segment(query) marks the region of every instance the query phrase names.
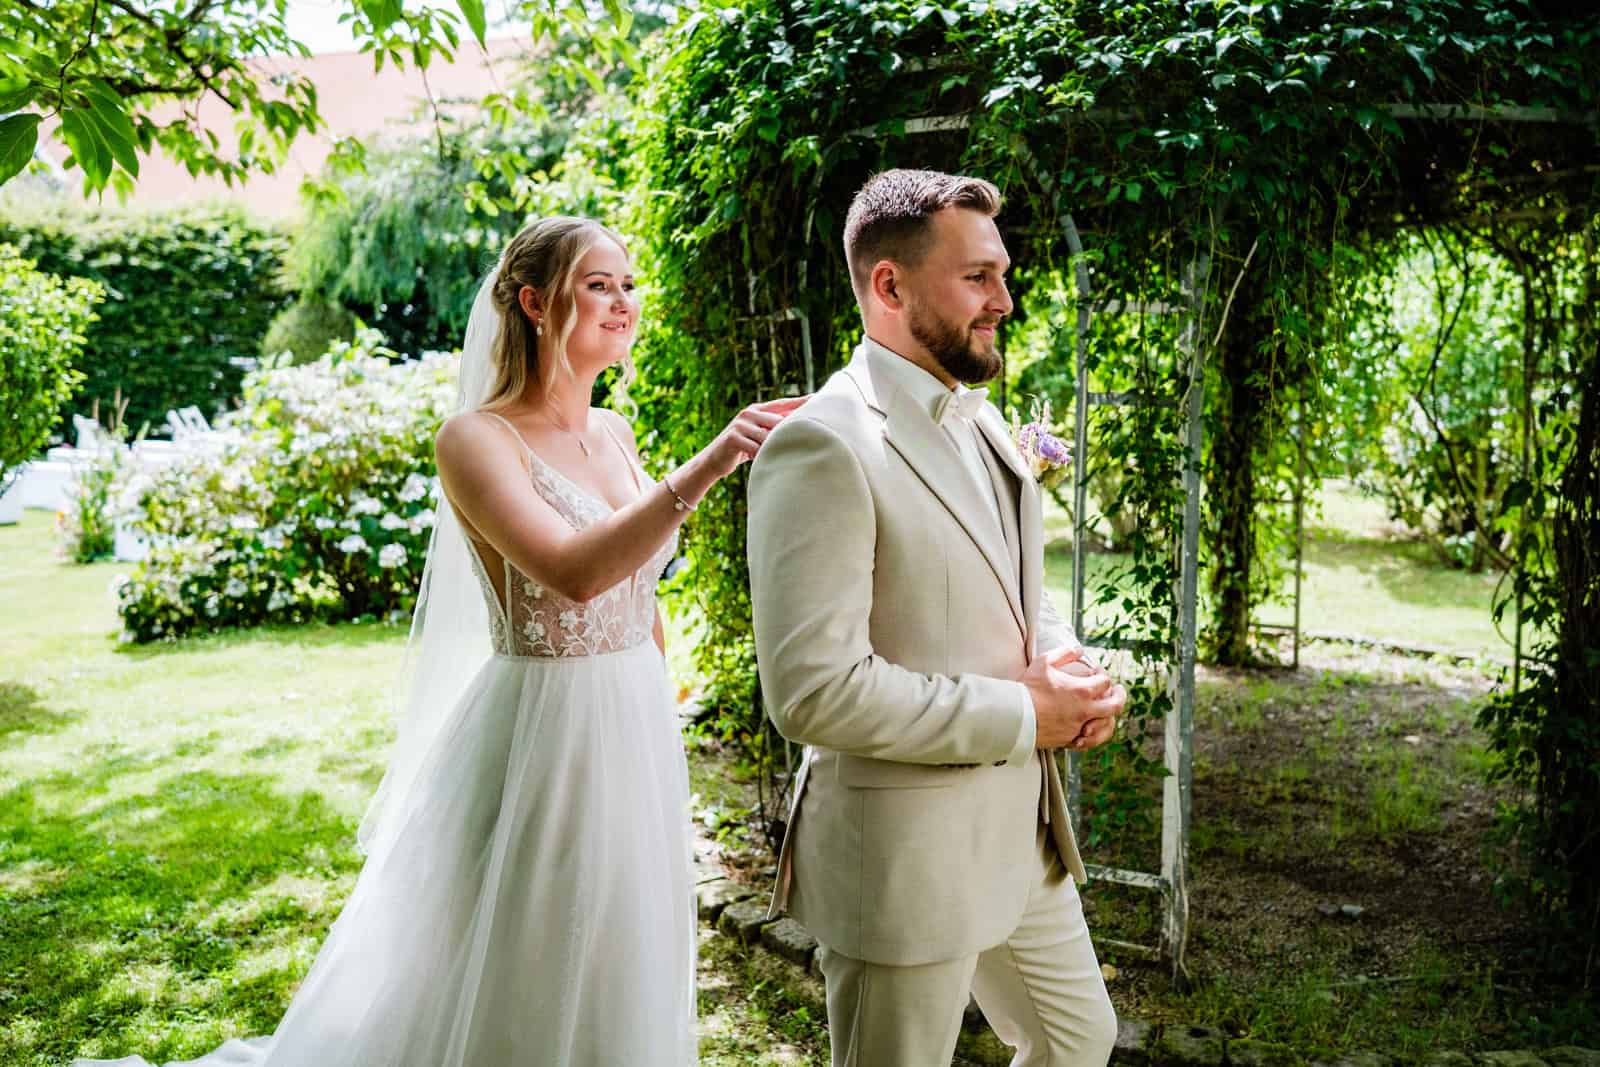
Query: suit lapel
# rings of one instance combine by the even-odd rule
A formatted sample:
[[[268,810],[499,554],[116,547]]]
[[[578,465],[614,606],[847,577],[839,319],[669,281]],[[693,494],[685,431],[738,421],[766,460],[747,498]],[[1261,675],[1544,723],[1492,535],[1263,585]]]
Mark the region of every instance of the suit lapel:
[[[1006,471],[1013,478],[1018,492],[1017,537],[1024,630],[1027,646],[1031,654],[1035,643],[1042,584],[1042,506],[1039,488],[1025,466],[998,413],[986,408],[976,422],[995,456],[1004,462]]]
[[[890,382],[881,382],[873,375],[864,345],[846,369],[870,406],[885,416],[885,439],[954,518],[982,554],[1005,593],[1019,627],[1026,636],[1028,627],[1014,569],[1001,531],[994,522],[992,513],[951,440],[926,412]]]

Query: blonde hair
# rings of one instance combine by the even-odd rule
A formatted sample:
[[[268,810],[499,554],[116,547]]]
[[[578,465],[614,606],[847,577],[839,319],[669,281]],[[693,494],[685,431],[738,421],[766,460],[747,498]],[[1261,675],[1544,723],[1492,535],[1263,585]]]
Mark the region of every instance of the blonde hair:
[[[496,268],[491,297],[501,322],[492,347],[493,381],[483,408],[502,407],[522,397],[531,378],[542,375],[547,387],[558,370],[573,374],[567,355],[567,343],[576,325],[574,285],[578,263],[600,240],[611,239],[627,254],[627,246],[619,235],[596,220],[570,216],[552,216],[529,223],[510,240]],[[540,367],[539,336],[520,305],[519,294],[524,286],[535,288],[543,296],[545,310],[542,323],[548,343],[549,367]],[[621,378],[617,386],[623,405],[627,405],[626,391],[636,375],[630,358],[623,360]]]

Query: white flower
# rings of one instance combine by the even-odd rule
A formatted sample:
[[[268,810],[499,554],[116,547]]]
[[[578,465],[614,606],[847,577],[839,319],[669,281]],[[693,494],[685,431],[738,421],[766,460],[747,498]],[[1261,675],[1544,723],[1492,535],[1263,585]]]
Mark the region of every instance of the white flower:
[[[522,586],[524,595],[533,598],[542,598],[546,593],[541,585],[525,578]]]
[[[558,622],[561,628],[568,631],[574,630],[578,623],[578,617],[575,611],[569,609],[563,612],[559,617]]]
[[[207,616],[215,618],[219,614],[220,601],[218,595],[214,593],[208,595],[204,602],[204,611]]]
[[[283,548],[286,542],[285,532],[282,527],[271,527],[261,532],[260,541],[263,547],[274,550]]]
[[[251,516],[245,515],[237,515],[229,518],[229,525],[232,530],[251,530],[259,528],[259,524],[258,520]]]
[[[407,557],[406,549],[401,545],[392,543],[383,546],[378,555],[378,562],[381,567],[389,569],[402,565]]]
[[[243,596],[247,591],[247,587],[243,581],[236,577],[232,577],[226,584],[223,592],[225,596],[236,599]]]
[[[109,589],[110,594],[115,598],[120,599],[126,589],[131,586],[132,582],[130,577],[126,574],[118,574],[112,578]]]
[[[416,473],[411,473],[407,477],[405,482],[399,492],[399,499],[404,502],[412,502],[423,498],[428,495],[430,488],[429,480]]]
[[[370,496],[363,494],[352,503],[350,510],[351,515],[377,514],[384,510],[381,502]]]
[[[269,612],[278,610],[285,606],[289,603],[289,597],[280,589],[274,589],[270,595],[267,604],[267,609]]]
[[[380,527],[386,531],[392,531],[398,529],[407,528],[408,524],[406,520],[392,512],[388,512],[383,515],[379,522]]]
[[[536,619],[525,622],[522,628],[525,636],[531,641],[544,641],[547,632],[545,625]]]
[[[361,527],[360,519],[348,518],[337,524],[342,528],[351,531],[359,531]]]
[[[321,531],[326,531],[333,528],[337,525],[336,521],[326,517],[319,516],[313,519],[313,523],[316,528]]]
[[[369,551],[370,547],[363,537],[357,534],[353,534],[343,539],[338,545],[339,550],[347,554],[365,551]]]
[[[419,533],[423,530],[433,527],[436,521],[436,515],[433,509],[427,508],[418,513],[411,518],[409,526],[412,533]]]

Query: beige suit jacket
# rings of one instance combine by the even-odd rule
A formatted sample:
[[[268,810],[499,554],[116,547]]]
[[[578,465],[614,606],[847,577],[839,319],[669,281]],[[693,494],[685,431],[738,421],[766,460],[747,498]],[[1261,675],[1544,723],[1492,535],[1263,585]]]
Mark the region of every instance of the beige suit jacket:
[[[1027,713],[1019,680],[1032,654],[1071,639],[1042,592],[1041,500],[997,409],[987,404],[978,420],[1001,505],[1001,529],[947,434],[873,362],[901,358],[867,341],[849,364],[769,436],[750,477],[748,552],[759,672],[766,710],[783,736],[807,746],[795,783],[771,913],[787,909],[824,944],[848,957],[904,967],[958,958],[1000,943],[1016,925],[1037,876],[1036,832],[1042,817],[1068,871],[1085,881],[1054,759],[1037,752],[1007,766]]]

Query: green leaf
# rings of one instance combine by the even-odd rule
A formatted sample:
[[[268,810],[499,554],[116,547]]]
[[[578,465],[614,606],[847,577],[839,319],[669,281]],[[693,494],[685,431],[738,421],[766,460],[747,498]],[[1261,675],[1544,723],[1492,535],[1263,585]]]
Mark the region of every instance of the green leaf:
[[[580,62],[575,62],[570,65],[590,86],[597,95],[603,95],[605,91],[605,84],[602,76],[587,65]]]
[[[15,114],[0,121],[0,185],[22,171],[31,159],[37,143],[37,129],[42,116],[35,114]]]
[[[402,16],[402,0],[358,0],[362,10],[372,24],[374,33],[380,34]]]
[[[1431,83],[1435,80],[1435,75],[1428,61],[1427,54],[1419,46],[1407,43],[1404,47],[1406,52],[1410,55]]]
[[[136,150],[136,135],[126,111],[124,100],[102,81],[94,79],[85,84],[84,88],[91,105],[89,116],[102,136],[117,164],[135,178],[139,172],[139,162]]]
[[[483,0],[457,0],[458,6],[466,22],[480,46],[484,45],[486,32],[486,21]]]
[[[20,110],[33,100],[34,86],[30,79],[20,76],[0,78],[0,112],[11,112]]]
[[[62,111],[60,132],[63,139],[71,150],[75,161],[83,171],[89,188],[93,190],[103,189],[114,163],[110,151],[90,119],[88,109],[68,108]]]

